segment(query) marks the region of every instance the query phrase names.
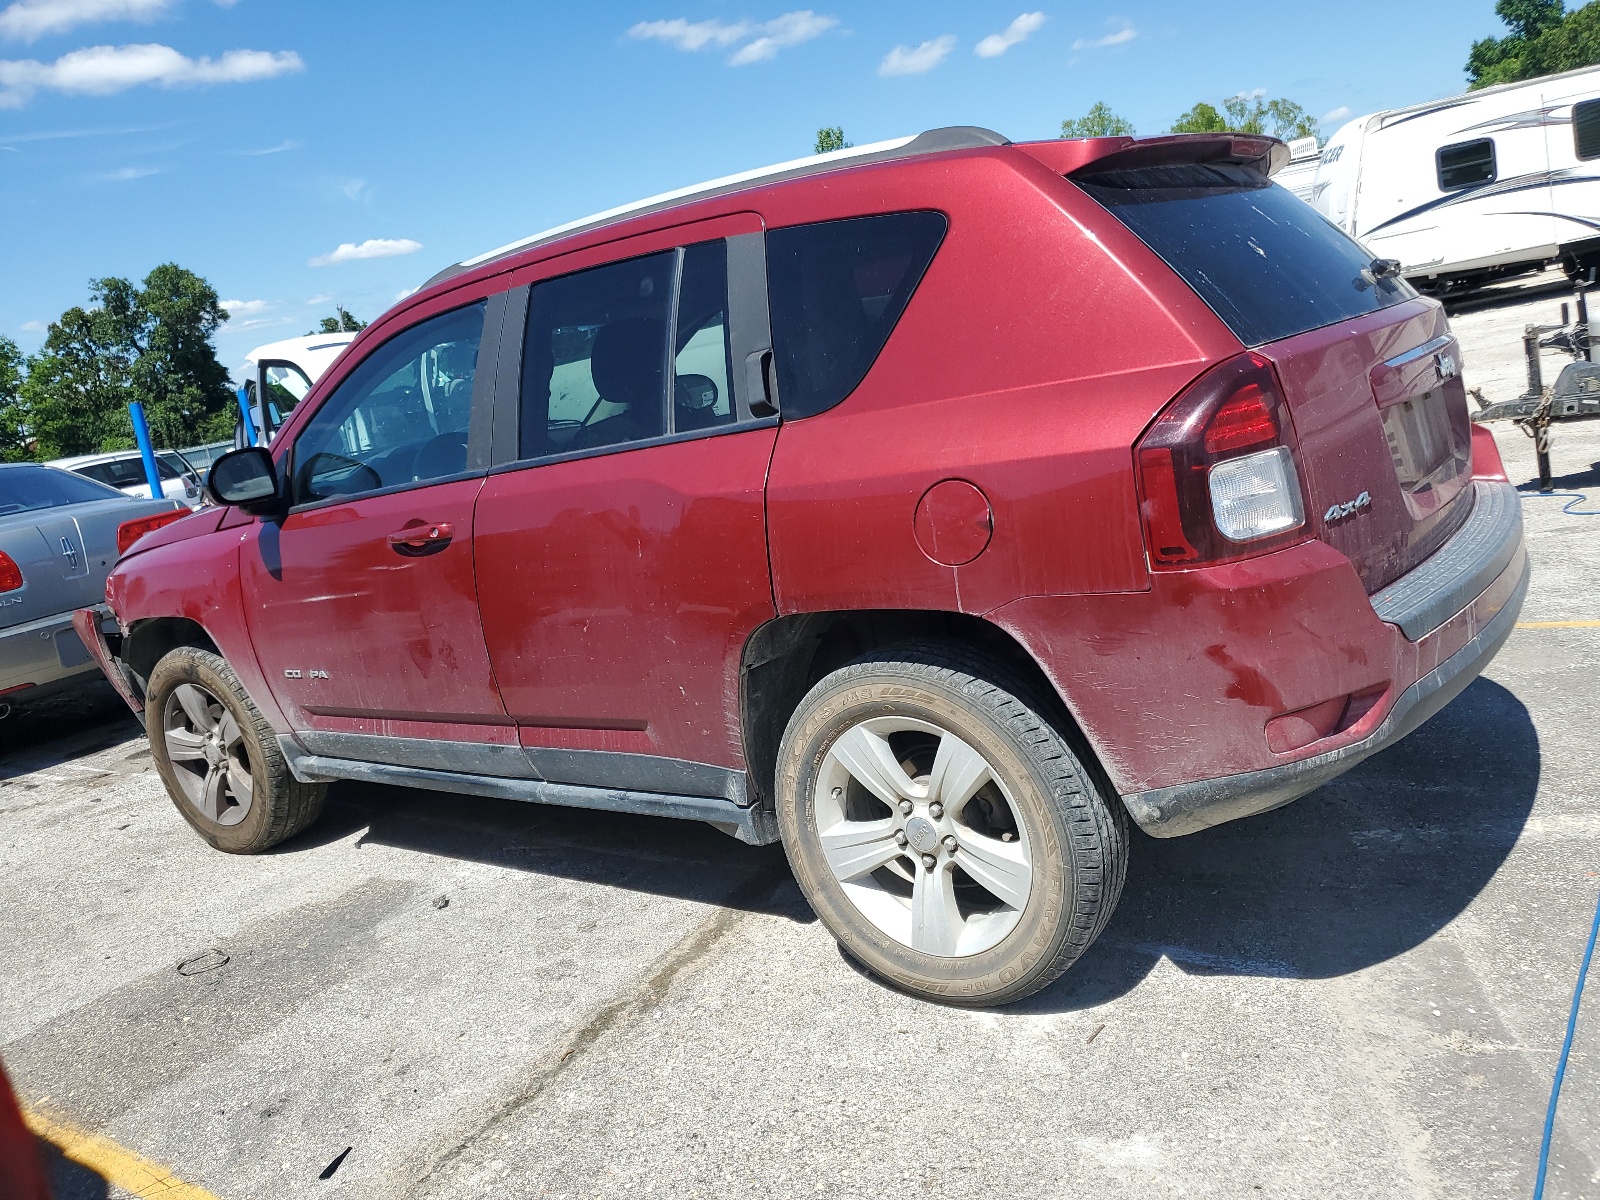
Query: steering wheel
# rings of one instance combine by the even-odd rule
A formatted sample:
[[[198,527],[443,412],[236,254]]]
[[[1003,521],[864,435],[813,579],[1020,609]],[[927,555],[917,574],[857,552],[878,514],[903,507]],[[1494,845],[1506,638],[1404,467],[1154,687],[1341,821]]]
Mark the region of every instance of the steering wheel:
[[[296,496],[311,499],[376,490],[382,486],[382,480],[377,471],[361,461],[330,452],[318,452],[310,457],[296,472]]]

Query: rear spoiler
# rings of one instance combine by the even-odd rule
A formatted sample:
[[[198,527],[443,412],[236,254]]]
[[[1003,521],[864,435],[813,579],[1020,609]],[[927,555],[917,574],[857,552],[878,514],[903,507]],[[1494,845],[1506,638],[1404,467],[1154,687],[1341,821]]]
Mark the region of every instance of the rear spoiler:
[[[1015,147],[1031,155],[1059,174],[1075,178],[1088,178],[1101,173],[1149,167],[1209,163],[1242,165],[1269,177],[1290,162],[1290,151],[1284,142],[1269,136],[1206,133],[1165,135],[1147,138],[1113,137],[1062,140],[1021,144]]]

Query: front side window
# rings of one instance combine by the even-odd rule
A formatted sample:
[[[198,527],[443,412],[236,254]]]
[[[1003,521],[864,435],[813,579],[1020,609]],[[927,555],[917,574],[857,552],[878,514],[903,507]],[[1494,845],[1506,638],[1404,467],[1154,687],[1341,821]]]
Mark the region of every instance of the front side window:
[[[1496,177],[1496,162],[1494,144],[1491,139],[1480,139],[1443,147],[1437,151],[1438,181],[1441,191],[1451,191],[1493,181]]]
[[[311,390],[312,384],[304,372],[293,364],[285,362],[266,363],[263,372],[266,384],[266,397],[269,408],[268,414],[269,429],[276,430]]]
[[[944,237],[948,224],[942,213],[923,211],[838,220],[772,230],[766,237],[771,323],[781,405],[785,418],[813,416],[841,402],[863,379],[887,341]]]
[[[425,320],[392,338],[366,357],[326,400],[296,439],[292,457],[293,501],[297,504],[448,477],[465,471],[473,387],[486,305],[481,302]]]
[[[1600,158],[1600,100],[1590,100],[1574,104],[1572,110],[1572,120],[1576,157],[1584,161]]]

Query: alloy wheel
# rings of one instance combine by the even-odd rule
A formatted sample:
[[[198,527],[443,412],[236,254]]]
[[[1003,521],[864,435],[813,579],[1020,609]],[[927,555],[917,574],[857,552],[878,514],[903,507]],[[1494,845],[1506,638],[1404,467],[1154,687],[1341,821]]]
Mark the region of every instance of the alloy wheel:
[[[890,716],[867,719],[846,730],[829,748],[817,776],[814,809],[823,856],[848,899],[878,930],[919,952],[941,957],[967,957],[994,947],[1018,925],[1032,887],[1033,865],[1026,829],[1002,779],[983,755],[956,735],[929,722],[911,717]]]
[[[162,725],[166,753],[185,798],[206,820],[222,826],[237,825],[249,812],[253,796],[253,779],[248,747],[237,719],[211,692],[192,682],[176,686],[164,702]]]

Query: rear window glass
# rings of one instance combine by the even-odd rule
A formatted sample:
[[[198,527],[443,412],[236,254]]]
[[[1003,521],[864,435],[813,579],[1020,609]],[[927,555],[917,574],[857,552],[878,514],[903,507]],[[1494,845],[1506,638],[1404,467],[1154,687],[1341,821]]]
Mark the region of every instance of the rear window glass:
[[[1246,345],[1256,346],[1385,308],[1415,296],[1412,287],[1395,277],[1373,278],[1372,256],[1308,205],[1250,168],[1225,164],[1192,164],[1111,171],[1073,179],[1131,230],[1183,278]]]
[[[1451,191],[1492,181],[1496,178],[1496,163],[1494,143],[1489,139],[1478,139],[1473,141],[1442,147],[1437,151],[1438,184],[1442,191]]]
[[[18,464],[0,468],[0,516],[79,503],[112,499],[124,500],[121,493],[69,472],[44,466]]]
[[[1600,157],[1600,100],[1589,100],[1573,105],[1572,114],[1576,156],[1585,161]]]
[[[781,406],[786,418],[813,416],[839,403],[861,382],[886,342],[943,239],[948,224],[938,212],[910,212],[825,222],[773,230],[766,235],[769,301]]]

